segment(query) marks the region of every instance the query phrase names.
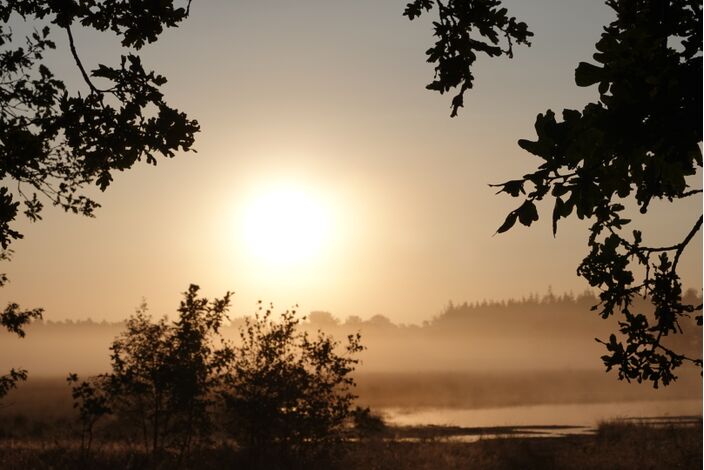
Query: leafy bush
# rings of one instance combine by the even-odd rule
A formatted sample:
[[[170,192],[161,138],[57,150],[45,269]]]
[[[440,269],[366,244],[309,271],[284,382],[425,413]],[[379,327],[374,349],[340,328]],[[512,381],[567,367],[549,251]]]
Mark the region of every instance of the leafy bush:
[[[74,401],[74,408],[78,410],[81,427],[81,451],[84,456],[90,452],[91,446],[93,441],[95,424],[103,417],[112,413],[110,406],[111,397],[109,383],[110,376],[103,375],[79,382],[78,374],[72,373],[67,377],[67,381],[72,387],[72,397]]]
[[[346,342],[340,343],[318,331],[317,335],[311,335],[299,328],[301,321],[293,310],[282,313],[280,320],[273,320],[271,309],[264,311],[261,304],[253,319],[247,319],[240,330],[241,344],[234,348],[222,339],[220,332],[230,301],[230,293],[211,302],[198,296],[198,286],[191,285],[180,305],[178,321],[170,322],[165,318],[154,320],[143,306],[127,320],[125,331],[115,339],[111,347],[111,372],[82,381],[73,373],[68,378],[82,427],[82,450],[85,456],[90,450],[96,423],[105,416],[111,415],[110,429],[140,437],[145,453],[156,456],[172,449],[184,457],[195,444],[211,440],[215,424],[223,424],[244,451],[241,456],[247,464],[255,466],[262,462],[273,462],[280,467],[301,464],[310,458],[325,459],[330,455],[331,445],[342,440],[360,418],[369,417],[369,412],[352,409],[354,380],[350,377],[359,361],[352,356],[362,350],[359,334],[348,336]]]
[[[368,407],[364,408],[357,406],[352,413],[352,420],[356,436],[361,439],[378,438],[383,436],[388,430],[388,428],[382,416],[374,412]]]
[[[278,321],[273,320],[271,308],[264,310],[261,304],[253,319],[248,319],[240,331],[241,345],[236,348],[224,397],[231,432],[257,462],[262,458],[288,459],[302,463],[307,457],[320,456],[333,448],[329,445],[340,441],[353,414],[352,406],[354,381],[350,376],[359,361],[352,356],[362,350],[359,334],[348,336],[345,343],[341,344],[319,331],[314,338],[298,328],[301,319],[297,318],[295,310],[283,313]]]
[[[210,408],[215,405],[213,389],[221,381],[226,367],[232,361],[232,349],[226,344],[216,347],[219,330],[226,316],[231,294],[210,302],[205,298],[198,298],[199,286],[191,285],[180,305],[178,320],[170,323],[164,318],[154,321],[143,306],[126,322],[126,331],[116,338],[111,347],[112,372],[79,384],[76,374],[69,375],[69,382],[77,384],[73,388],[74,406],[78,408],[84,432],[91,440],[93,427],[98,417],[111,413],[141,436],[145,450],[155,454],[166,448],[175,448],[187,453],[195,440],[201,441],[209,436],[211,424]]]

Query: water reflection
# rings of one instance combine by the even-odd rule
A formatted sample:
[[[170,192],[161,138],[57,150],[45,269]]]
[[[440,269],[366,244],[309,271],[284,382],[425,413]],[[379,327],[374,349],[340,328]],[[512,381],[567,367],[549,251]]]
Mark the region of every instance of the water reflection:
[[[701,423],[702,400],[672,400],[670,401],[648,401],[588,404],[570,404],[523,406],[476,409],[432,408],[388,408],[384,410],[385,419],[392,425],[404,427],[430,426],[429,430],[441,426],[447,429],[455,428],[457,432],[450,432],[446,437],[452,440],[472,441],[481,438],[509,435],[513,437],[551,437],[592,432],[600,422],[624,419],[646,419],[655,424],[671,423],[670,418],[687,416],[689,421],[676,420],[681,423]]]

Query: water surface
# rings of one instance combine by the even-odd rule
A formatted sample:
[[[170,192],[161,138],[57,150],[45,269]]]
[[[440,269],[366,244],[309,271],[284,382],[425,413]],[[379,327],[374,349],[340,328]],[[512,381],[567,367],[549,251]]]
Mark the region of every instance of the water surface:
[[[666,418],[702,416],[702,400],[663,400],[661,401],[643,401],[608,403],[563,404],[503,407],[474,409],[448,408],[387,408],[382,411],[388,423],[397,426],[454,426],[466,428],[505,428],[520,427],[521,435],[542,436],[557,436],[561,435],[592,432],[600,422],[607,421],[640,418]],[[498,434],[492,429],[488,434],[478,433],[485,437]],[[668,419],[658,421],[662,423],[669,422]]]

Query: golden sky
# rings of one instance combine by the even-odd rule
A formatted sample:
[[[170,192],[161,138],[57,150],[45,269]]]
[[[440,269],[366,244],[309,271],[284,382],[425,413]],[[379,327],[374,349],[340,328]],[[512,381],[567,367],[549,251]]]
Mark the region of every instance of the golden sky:
[[[338,316],[383,314],[398,322],[420,322],[439,312],[448,301],[499,299],[546,292],[583,291],[588,285],[574,273],[586,251],[587,224],[573,219],[561,224],[557,238],[552,238],[547,204],[537,225],[491,236],[518,201],[496,195],[488,184],[513,179],[534,168],[539,161],[516,146],[518,138],[532,138],[536,113],[583,105],[597,95],[594,89],[577,89],[572,76],[579,60],[589,60],[603,25],[611,19],[604,3],[579,0],[509,1],[515,15],[527,22],[535,34],[532,48],[518,48],[515,60],[478,61],[475,86],[458,118],[450,119],[449,97],[424,90],[433,73],[423,54],[433,41],[428,23],[412,22],[401,16],[405,2],[306,0],[194,1],[191,18],[142,51],[145,65],[167,76],[167,100],[201,123],[195,154],[183,154],[150,168],[146,163],[115,177],[115,183],[97,199],[103,204],[95,219],[79,218],[48,207],[40,224],[20,223],[25,239],[14,244],[15,259],[3,267],[13,282],[1,291],[3,299],[46,308],[46,319],[85,318],[116,320],[130,314],[144,296],[155,314],[172,313],[188,283],[198,283],[209,296],[235,290],[233,310],[237,315],[254,311],[257,299],[274,302],[283,309],[297,303],[303,311],[327,310]],[[674,210],[663,205],[642,221],[647,243],[679,242],[701,211],[701,198],[693,198]],[[85,64],[117,63],[120,50],[113,35],[76,31],[77,46]],[[686,286],[702,288],[701,233],[681,267]],[[55,72],[82,86],[62,36],[57,37],[58,51],[51,59]]]

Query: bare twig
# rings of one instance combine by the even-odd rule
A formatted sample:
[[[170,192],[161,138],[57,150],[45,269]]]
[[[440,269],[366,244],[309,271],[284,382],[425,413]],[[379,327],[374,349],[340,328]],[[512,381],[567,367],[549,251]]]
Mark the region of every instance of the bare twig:
[[[75,44],[70,25],[66,25],[65,28],[67,32],[69,40],[69,44],[71,52],[84,80],[88,85],[90,89],[93,93],[101,94],[106,92],[106,90],[101,90],[96,87],[92,82],[81,61],[76,49]]]

